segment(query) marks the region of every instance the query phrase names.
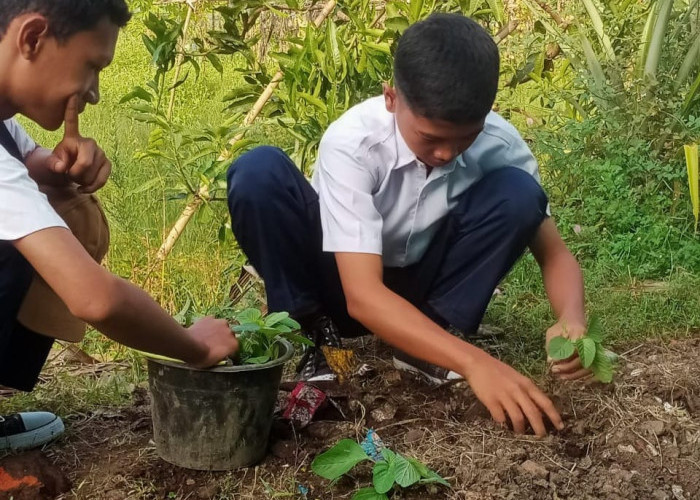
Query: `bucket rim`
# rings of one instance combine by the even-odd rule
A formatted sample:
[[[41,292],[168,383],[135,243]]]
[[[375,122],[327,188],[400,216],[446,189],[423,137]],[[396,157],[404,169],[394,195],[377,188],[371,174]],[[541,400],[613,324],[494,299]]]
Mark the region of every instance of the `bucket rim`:
[[[294,347],[290,342],[285,339],[279,339],[279,343],[284,347],[285,351],[281,356],[276,359],[263,364],[238,365],[228,366],[217,366],[210,368],[204,369],[193,367],[188,364],[151,358],[147,358],[148,362],[166,366],[173,368],[196,372],[221,373],[231,373],[257,371],[273,368],[284,364],[291,359],[295,351]]]

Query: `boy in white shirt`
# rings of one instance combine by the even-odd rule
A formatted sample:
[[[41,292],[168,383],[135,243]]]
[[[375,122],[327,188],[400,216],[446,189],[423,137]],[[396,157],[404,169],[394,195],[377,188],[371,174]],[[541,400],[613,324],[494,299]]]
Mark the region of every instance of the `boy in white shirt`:
[[[435,382],[464,377],[498,423],[509,419],[516,432],[524,432],[528,422],[538,436],[546,433],[543,414],[559,429],[564,423],[549,398],[527,377],[445,329],[451,325],[462,331],[467,338],[476,331],[495,288],[528,246],[539,264],[557,322],[547,333],[547,339],[564,334],[576,339],[586,328],[582,274],[576,261],[564,244],[548,211],[547,198],[539,184],[537,162],[516,129],[491,110],[497,91],[499,63],[498,49],[488,33],[475,22],[460,15],[437,14],[410,27],[399,40],[394,63],[395,88],[385,85],[383,95],[355,106],[329,127],[321,142],[311,187],[284,152],[268,146],[256,149],[238,159],[229,170],[229,204],[233,230],[243,250],[265,281],[270,309],[291,311],[317,345],[340,345],[342,336],[353,335],[365,328],[396,347],[395,365]],[[299,379],[314,381],[333,379],[320,349],[309,349],[299,368]],[[551,368],[562,380],[589,376],[575,356]]]
[[[185,330],[142,290],[115,276],[99,265],[108,243],[107,227],[99,203],[91,194],[103,186],[109,177],[112,165],[94,141],[80,136],[78,117],[88,103],[98,103],[100,70],[111,64],[120,27],[128,22],[130,15],[125,0],[0,0],[0,385],[31,391],[55,337],[79,341],[87,322],[115,340],[135,348],[174,357],[200,367],[211,366],[235,351],[238,345],[225,320],[206,318]],[[64,430],[60,419],[49,413],[26,413],[0,418],[0,450],[39,446]],[[65,122],[65,138],[51,151],[37,146],[12,117],[20,113],[47,130],[56,130]]]

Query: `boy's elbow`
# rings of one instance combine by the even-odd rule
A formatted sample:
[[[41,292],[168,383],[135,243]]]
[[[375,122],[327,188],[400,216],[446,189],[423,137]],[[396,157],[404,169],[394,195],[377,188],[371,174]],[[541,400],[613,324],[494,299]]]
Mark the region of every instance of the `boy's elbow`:
[[[346,297],[346,303],[348,315],[353,319],[363,324],[368,315],[368,302],[361,297],[357,296],[350,295]]]
[[[69,310],[74,316],[91,325],[98,325],[113,318],[119,309],[122,301],[119,279],[115,277],[109,276],[111,278],[102,283],[98,290],[93,291],[85,296],[85,298],[69,306]]]

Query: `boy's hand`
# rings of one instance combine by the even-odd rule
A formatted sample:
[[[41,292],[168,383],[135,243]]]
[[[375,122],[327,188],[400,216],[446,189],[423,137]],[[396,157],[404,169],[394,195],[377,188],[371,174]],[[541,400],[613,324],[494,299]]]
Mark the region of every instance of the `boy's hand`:
[[[495,421],[502,424],[506,424],[506,415],[510,420],[515,432],[521,434],[526,432],[526,423],[528,422],[537,436],[544,437],[547,433],[543,418],[543,412],[558,430],[563,429],[564,425],[560,415],[551,401],[530,379],[524,376],[511,367],[484,352],[470,367],[466,378],[477,397],[487,408]]]
[[[552,361],[548,356],[548,359],[551,363],[551,371],[556,378],[563,380],[576,380],[590,376],[592,372],[582,366],[577,351],[572,356],[566,360]],[[562,336],[574,341],[586,334],[586,326],[581,324],[559,321],[546,331],[546,345],[547,353],[551,339],[558,336]]]
[[[188,360],[190,364],[198,368],[207,368],[215,365],[238,350],[238,342],[227,321],[210,317],[205,317],[194,323],[188,330],[192,337],[202,345],[202,352],[206,353],[198,359]]]
[[[104,151],[100,148],[94,140],[82,137],[79,132],[79,115],[81,111],[79,107],[79,97],[75,94],[68,102],[65,114],[64,136],[61,142],[57,145],[48,161],[49,168],[55,173],[64,175],[71,181],[79,185],[79,191],[86,193],[93,193],[105,185],[111,173],[112,166]]]

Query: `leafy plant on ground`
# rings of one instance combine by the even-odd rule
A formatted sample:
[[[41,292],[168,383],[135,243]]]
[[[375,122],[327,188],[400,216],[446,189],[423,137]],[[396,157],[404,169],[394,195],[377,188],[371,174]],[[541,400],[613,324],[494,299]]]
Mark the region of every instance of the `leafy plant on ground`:
[[[360,489],[353,495],[352,500],[389,500],[387,494],[393,490],[410,487],[417,484],[438,484],[449,487],[449,483],[443,478],[416,459],[405,457],[386,448],[381,449],[380,456],[373,458],[355,441],[348,439],[343,439],[327,451],[317,456],[312,463],[312,470],[321,477],[334,481],[350,471],[358,464],[368,460],[374,462],[373,471],[373,486]]]
[[[577,352],[583,367],[591,370],[597,380],[606,383],[611,383],[614,373],[614,363],[616,356],[602,346],[604,334],[598,317],[593,317],[584,336],[574,341],[562,336],[552,338],[548,346],[548,353],[551,358],[556,361],[569,359]]]
[[[313,342],[297,333],[300,329],[299,323],[292,319],[287,312],[277,312],[264,316],[260,310],[252,308],[236,313],[235,318],[239,324],[233,327],[234,332],[238,333],[239,349],[237,361],[241,364],[262,364],[277,359],[280,353],[281,339],[286,340],[296,345],[314,346]]]

